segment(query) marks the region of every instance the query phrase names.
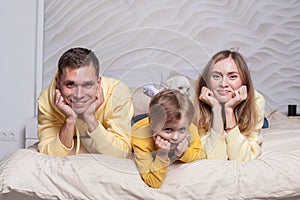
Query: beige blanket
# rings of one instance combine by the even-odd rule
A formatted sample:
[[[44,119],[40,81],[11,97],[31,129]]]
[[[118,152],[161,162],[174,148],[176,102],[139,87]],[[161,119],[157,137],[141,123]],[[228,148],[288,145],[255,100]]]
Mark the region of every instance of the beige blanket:
[[[262,147],[262,155],[256,160],[244,162],[226,161],[200,160],[192,163],[172,165],[161,188],[155,189],[148,187],[141,179],[133,160],[127,159],[119,159],[108,156],[96,154],[85,154],[63,157],[48,156],[39,153],[34,149],[22,149],[0,160],[0,199],[13,199],[17,196],[27,198],[56,199],[148,199],[211,199],[215,200],[224,199],[300,199],[300,120],[288,118],[278,112],[271,112],[269,118],[271,127],[263,130],[264,141]]]

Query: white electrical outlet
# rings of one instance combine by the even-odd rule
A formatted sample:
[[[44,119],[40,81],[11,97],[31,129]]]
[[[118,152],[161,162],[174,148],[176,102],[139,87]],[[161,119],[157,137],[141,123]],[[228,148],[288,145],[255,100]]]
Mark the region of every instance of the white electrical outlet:
[[[0,141],[17,141],[17,136],[16,132],[18,132],[14,129],[0,129]]]

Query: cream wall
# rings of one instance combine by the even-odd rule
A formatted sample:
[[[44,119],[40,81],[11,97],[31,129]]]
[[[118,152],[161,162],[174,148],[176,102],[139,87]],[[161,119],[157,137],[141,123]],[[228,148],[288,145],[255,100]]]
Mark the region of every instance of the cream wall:
[[[285,1],[263,0],[251,0],[247,1],[233,0],[220,0],[216,1],[206,0],[161,0],[112,0],[108,1],[96,0],[75,0],[45,0],[44,54],[43,87],[49,83],[55,70],[58,57],[68,48],[76,46],[83,46],[94,49],[101,60],[103,74],[115,77],[122,80],[131,87],[149,82],[160,82],[168,76],[168,70],[172,69],[184,73],[193,78],[197,77],[210,56],[217,51],[234,47],[239,47],[239,52],[245,56],[249,65],[254,83],[257,89],[263,93],[267,102],[267,109],[277,109],[287,113],[287,104],[300,104],[300,14],[300,1],[294,0]]]
[[[35,47],[35,22],[36,16],[29,13],[35,13],[36,5],[35,1],[31,0],[27,2],[20,0],[13,0],[9,1],[0,1],[0,23],[1,27],[0,36],[1,51],[0,86],[1,95],[0,102],[0,114],[1,118],[0,123],[0,139],[0,158],[6,154],[14,151],[14,150],[23,146],[24,142],[25,119],[28,117],[33,116],[34,108],[34,83]],[[4,141],[5,134],[11,134],[12,132],[16,140]]]
[[[0,42],[1,46],[0,51],[0,58],[1,62],[0,66],[0,90],[1,92],[0,103],[0,159],[7,154],[24,147],[25,124],[27,119],[34,116],[35,108],[35,82],[37,57],[36,53],[37,41],[37,24],[38,0],[8,0],[6,1],[0,1],[0,24],[1,28],[0,35]],[[5,138],[4,139],[5,134],[10,134]]]

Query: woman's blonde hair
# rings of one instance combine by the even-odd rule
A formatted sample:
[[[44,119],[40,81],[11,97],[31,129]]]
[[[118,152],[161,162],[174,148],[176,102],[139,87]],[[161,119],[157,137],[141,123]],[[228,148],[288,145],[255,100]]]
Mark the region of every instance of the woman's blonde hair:
[[[250,73],[247,65],[244,59],[240,53],[233,51],[228,50],[224,50],[215,54],[210,60],[205,67],[202,73],[202,76],[199,77],[197,86],[196,91],[196,97],[198,98],[201,92],[201,88],[204,86],[207,87],[207,82],[210,75],[210,71],[215,64],[220,61],[229,57],[231,57],[237,66],[238,72],[241,78],[242,84],[247,87],[247,99],[234,108],[234,112],[237,122],[237,124],[241,132],[246,135],[252,130],[257,122],[258,118],[258,114],[257,109],[255,105],[255,100],[254,87],[252,82]],[[205,132],[206,133],[211,126],[212,116],[212,111],[210,106],[204,102],[198,99],[198,104],[196,122],[201,133]]]

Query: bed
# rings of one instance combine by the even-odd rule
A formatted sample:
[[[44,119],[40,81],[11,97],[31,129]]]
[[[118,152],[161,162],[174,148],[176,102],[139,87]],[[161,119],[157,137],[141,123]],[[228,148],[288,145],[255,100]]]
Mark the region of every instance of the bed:
[[[184,164],[176,163],[170,167],[166,178],[161,188],[156,189],[148,187],[142,180],[132,159],[121,159],[99,154],[84,154],[61,157],[49,156],[38,153],[35,145],[25,149],[21,149],[3,158],[0,162],[0,200],[5,199],[105,199],[212,199],[284,199],[293,200],[300,199],[300,120],[289,118],[277,110],[266,113],[270,127],[263,130],[264,141],[262,145],[262,154],[258,159],[246,162],[202,160]]]

